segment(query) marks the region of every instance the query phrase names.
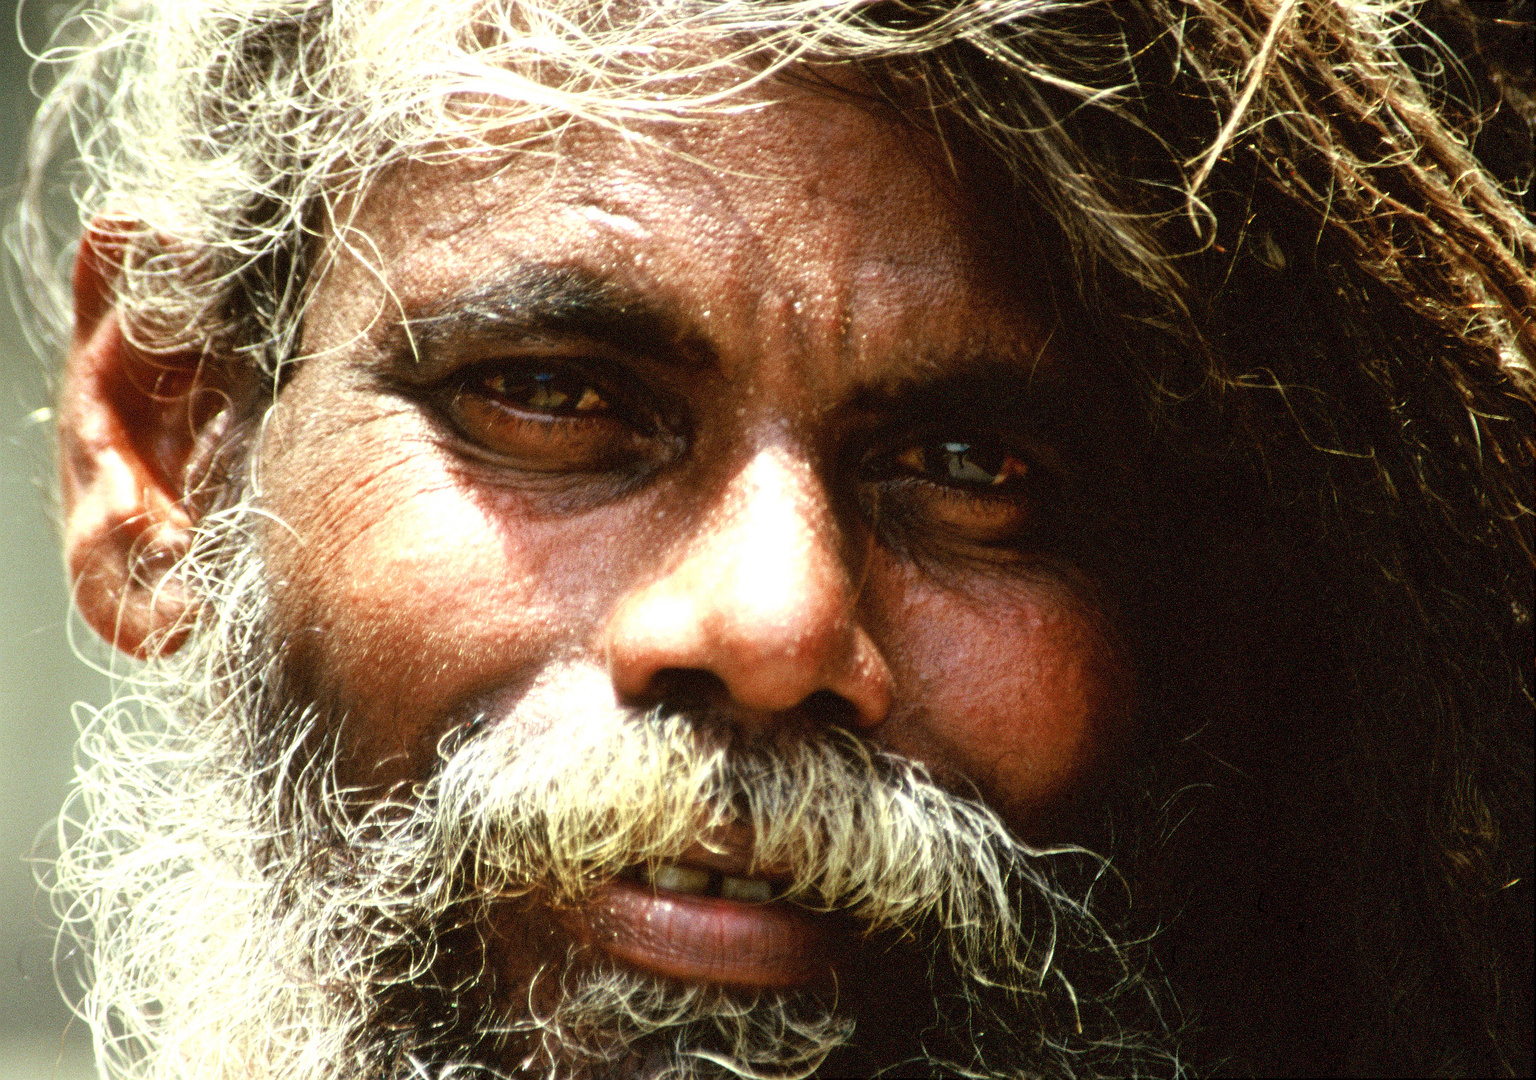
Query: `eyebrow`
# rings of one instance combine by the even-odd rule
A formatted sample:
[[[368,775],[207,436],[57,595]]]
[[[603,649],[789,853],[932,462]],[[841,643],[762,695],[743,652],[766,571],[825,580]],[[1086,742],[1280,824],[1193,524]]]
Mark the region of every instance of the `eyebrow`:
[[[716,357],[705,336],[684,316],[677,305],[638,292],[579,267],[533,263],[520,265],[470,290],[436,301],[419,313],[411,313],[390,332],[392,352],[429,364],[469,342],[514,341],[542,333],[576,335],[606,344],[624,353],[641,355],[690,368],[714,366]]]
[[[402,369],[409,365],[425,375],[450,364],[455,353],[469,347],[501,342],[513,344],[541,334],[579,337],[686,372],[719,370],[717,354],[707,337],[674,300],[641,292],[578,265],[529,262],[518,264],[468,289],[419,306],[387,332],[386,351]],[[1020,359],[982,355],[958,359],[856,388],[850,399],[837,405],[838,411],[904,417],[916,423],[928,417],[968,417],[976,425],[1049,430],[1081,418],[1079,404],[1064,401],[1058,378],[1037,371],[1038,355],[1026,366]]]
[[[924,426],[935,420],[951,424],[957,419],[974,428],[1036,429],[1047,426],[1061,416],[1058,387],[1007,361],[981,357],[957,362],[950,370],[927,377],[920,375],[860,388],[841,408],[850,414],[899,417],[916,426]]]

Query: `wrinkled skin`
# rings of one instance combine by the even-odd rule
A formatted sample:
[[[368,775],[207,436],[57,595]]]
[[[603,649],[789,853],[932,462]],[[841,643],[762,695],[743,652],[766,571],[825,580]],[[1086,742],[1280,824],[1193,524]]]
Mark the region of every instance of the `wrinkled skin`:
[[[1126,737],[1133,689],[1110,611],[1057,532],[1076,462],[1042,402],[1071,402],[1073,415],[1093,415],[1105,381],[1061,344],[1072,332],[1049,317],[1027,236],[955,178],[937,145],[836,91],[779,86],[774,105],[703,123],[652,128],[639,139],[577,126],[510,160],[408,166],[386,176],[333,234],[340,253],[318,282],[304,328],[304,359],[277,397],[254,449],[259,500],[274,522],[261,542],[286,669],[342,723],[343,781],[383,794],[429,774],[442,738],[461,726],[518,716],[579,725],[584,708],[665,705],[715,710],[752,740],[808,725],[839,724],[991,804],[1024,837],[1058,838],[1063,815]],[[111,319],[85,327],[75,363],[112,357]],[[718,959],[678,968],[658,953],[620,958],[666,976],[722,970]],[[730,975],[748,985],[782,981],[771,956]],[[81,607],[110,637],[114,624],[87,589]],[[1111,438],[1107,431],[1072,431],[1077,448]]]
[[[349,710],[359,777],[378,784],[422,771],[445,727],[471,709],[515,700],[558,665],[589,673],[580,692],[646,704],[666,696],[666,675],[682,670],[713,675],[706,692],[753,730],[771,730],[822,690],[846,701],[849,721],[883,745],[971,783],[1021,825],[1069,787],[1123,712],[1124,676],[1102,623],[1070,573],[985,543],[999,510],[962,506],[964,493],[936,486],[912,495],[915,538],[938,549],[920,560],[883,544],[847,497],[858,481],[841,457],[858,440],[967,436],[972,418],[941,417],[914,435],[860,395],[943,376],[983,359],[1049,370],[1042,329],[1022,299],[1027,282],[998,280],[939,171],[903,145],[903,132],[846,103],[810,95],[700,130],[658,133],[689,159],[591,132],[567,137],[554,172],[538,159],[497,171],[417,169],[386,184],[362,209],[357,228],[377,244],[385,280],[347,260],[320,285],[306,331],[308,361],[279,398],[259,454],[270,507],[292,528],[272,531],[268,556],[285,621],[315,680]],[[626,369],[686,418],[687,442],[637,482],[620,467],[580,473],[560,437],[528,436],[513,447],[532,467],[518,468],[486,456],[419,400],[472,361],[530,356],[577,361],[592,354]],[[527,263],[578,270],[666,313],[670,325],[630,354],[579,327],[511,339],[472,329],[418,364],[400,344],[399,315],[441,314]],[[1051,451],[1013,435],[1044,462]]]

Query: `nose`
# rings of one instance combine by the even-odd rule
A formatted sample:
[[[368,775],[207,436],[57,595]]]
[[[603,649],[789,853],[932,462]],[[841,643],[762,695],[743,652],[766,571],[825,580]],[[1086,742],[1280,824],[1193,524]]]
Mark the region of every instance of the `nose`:
[[[879,724],[891,707],[890,668],[855,613],[856,590],[842,553],[842,541],[823,488],[810,466],[776,450],[764,450],[729,481],[678,558],[618,603],[604,631],[611,676],[619,698],[643,704],[705,694],[722,700],[739,726],[764,729],[797,710],[828,715],[847,725],[866,728]]]

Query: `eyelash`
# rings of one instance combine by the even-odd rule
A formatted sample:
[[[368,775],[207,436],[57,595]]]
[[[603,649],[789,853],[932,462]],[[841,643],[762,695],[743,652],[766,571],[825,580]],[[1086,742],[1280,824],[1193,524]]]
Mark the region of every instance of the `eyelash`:
[[[626,386],[619,378],[591,371],[587,364],[541,358],[530,362],[500,359],[471,363],[442,382],[428,394],[433,407],[469,446],[516,470],[553,476],[621,472],[642,460],[655,463],[658,436],[666,435],[656,410],[647,407],[642,390]],[[590,413],[583,413],[582,406],[589,403]]]
[[[1040,474],[1030,456],[999,441],[912,435],[866,452],[860,463],[860,504],[865,517],[892,545],[916,554],[926,551],[936,556],[945,551],[987,553],[988,559],[1012,549],[1038,521]],[[933,475],[940,463],[951,476],[956,473],[956,454],[967,469],[970,457],[995,458],[1012,473],[1001,483],[966,482]]]
[[[434,395],[439,410],[465,440],[519,470],[553,477],[646,472],[681,453],[688,442],[678,417],[665,418],[645,388],[630,386],[625,375],[591,371],[587,364],[541,358],[532,362],[496,360],[473,363],[446,381]],[[857,459],[853,473],[866,517],[883,528],[904,521],[906,531],[946,534],[989,547],[1006,547],[1029,517],[1039,476],[1029,456],[996,440],[914,432],[867,450]],[[577,410],[589,402],[590,416]],[[541,395],[548,400],[524,403]]]
[[[884,446],[865,452],[858,470],[864,478],[876,482],[917,482],[985,501],[1015,501],[1022,488],[1032,484],[1037,469],[1027,454],[994,440],[913,435],[899,440],[888,440]],[[949,478],[931,475],[935,463],[929,461],[929,453],[936,449],[945,460]],[[981,478],[957,475],[956,459],[962,469],[981,474],[992,472],[1000,474],[997,479],[986,481]],[[1001,458],[995,468],[989,469],[984,462],[987,457]]]

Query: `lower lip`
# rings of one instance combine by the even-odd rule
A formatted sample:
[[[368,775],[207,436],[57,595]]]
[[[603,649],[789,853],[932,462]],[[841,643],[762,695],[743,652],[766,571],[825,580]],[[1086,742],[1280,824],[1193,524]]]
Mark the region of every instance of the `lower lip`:
[[[619,961],[665,977],[689,981],[759,987],[800,986],[826,976],[830,969],[825,929],[812,913],[783,904],[746,904],[718,898],[663,891],[623,881],[611,882],[588,907],[567,916],[573,931]]]

